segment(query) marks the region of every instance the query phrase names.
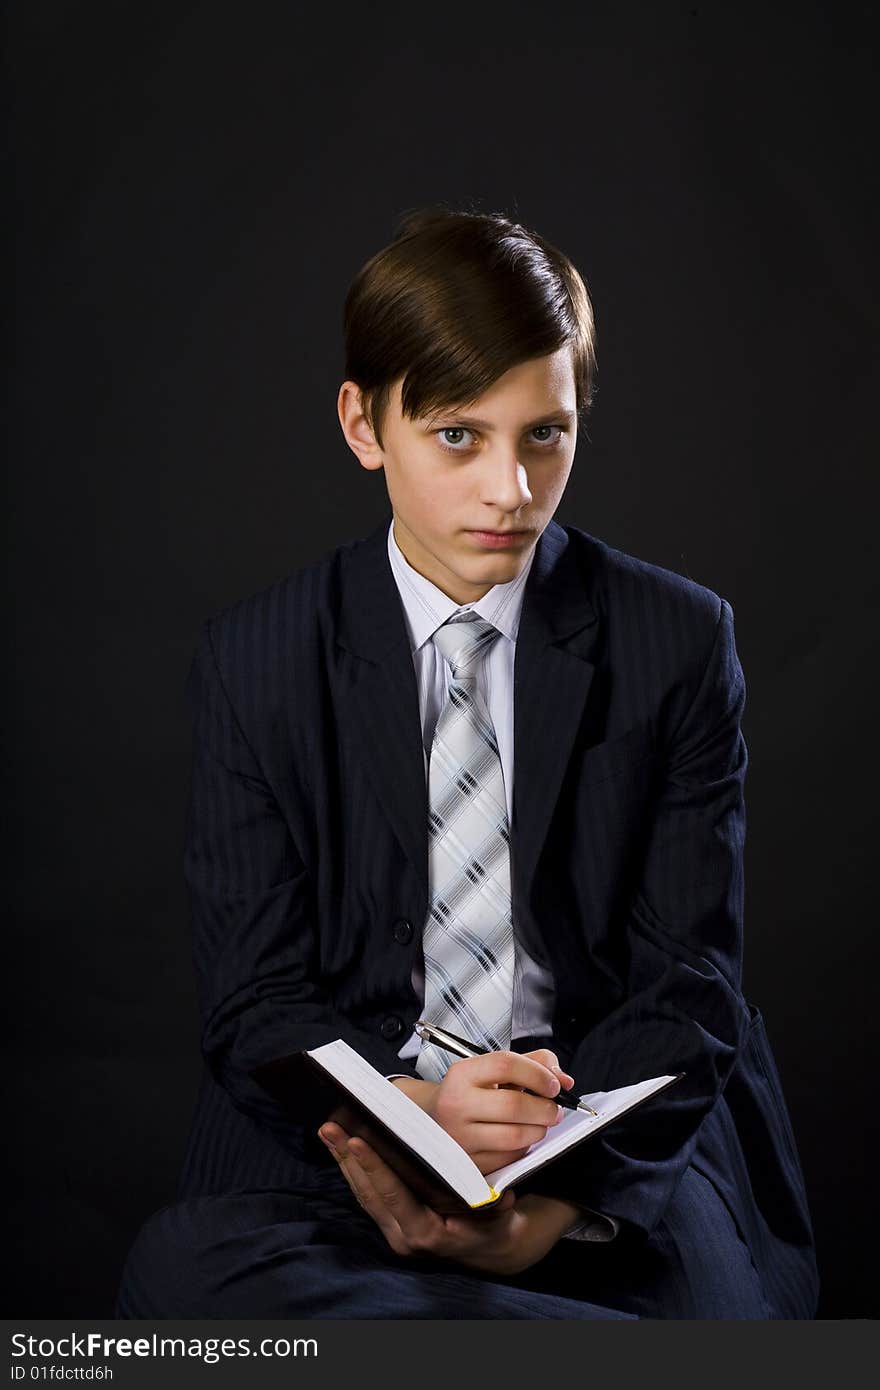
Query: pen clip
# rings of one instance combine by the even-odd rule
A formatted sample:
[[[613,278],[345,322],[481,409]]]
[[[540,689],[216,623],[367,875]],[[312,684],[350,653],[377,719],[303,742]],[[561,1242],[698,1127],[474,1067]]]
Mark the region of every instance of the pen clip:
[[[456,1055],[466,1057],[483,1055],[484,1051],[481,1047],[422,1020],[418,1020],[414,1026],[414,1031],[423,1041],[432,1042],[451,1051]]]

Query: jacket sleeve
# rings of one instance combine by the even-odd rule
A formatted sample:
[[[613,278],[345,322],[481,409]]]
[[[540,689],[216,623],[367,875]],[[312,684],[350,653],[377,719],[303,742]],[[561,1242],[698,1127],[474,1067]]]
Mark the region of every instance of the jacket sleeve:
[[[337,1011],[321,975],[313,886],[293,834],[229,698],[216,662],[211,623],[206,623],[194,656],[187,688],[193,723],[193,753],[184,863],[191,908],[194,958],[202,1019],[202,1049],[208,1068],[239,1109],[270,1128],[282,1144],[298,1146],[289,1118],[248,1074],[256,1066],[342,1037],[381,1072],[408,1070],[410,1063],[398,1057],[392,1043],[353,1025]]]
[[[717,626],[702,676],[670,736],[651,819],[624,920],[626,977],[622,1002],[598,1021],[574,1048],[565,1066],[576,1078],[576,1093],[609,1089],[656,1075],[686,1073],[674,1086],[555,1164],[546,1189],[649,1233],[656,1225],[692,1155],[700,1126],[715,1104],[745,1040],[749,1012],[741,993],[743,858],[745,834],[744,783],[747,755],[741,724],[746,688],[735,646],[731,606],[721,598]]]

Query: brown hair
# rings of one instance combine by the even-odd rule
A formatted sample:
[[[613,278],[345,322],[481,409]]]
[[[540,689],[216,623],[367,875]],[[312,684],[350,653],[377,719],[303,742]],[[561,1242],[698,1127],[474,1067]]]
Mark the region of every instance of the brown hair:
[[[381,448],[381,428],[393,383],[402,377],[401,408],[412,419],[449,406],[470,404],[507,370],[531,358],[550,354],[568,343],[572,345],[578,415],[584,415],[593,401],[596,360],[594,319],[586,285],[571,260],[535,232],[500,215],[433,207],[407,213],[392,242],[370,258],[353,279],[344,306],[345,376],[360,387],[365,413]]]

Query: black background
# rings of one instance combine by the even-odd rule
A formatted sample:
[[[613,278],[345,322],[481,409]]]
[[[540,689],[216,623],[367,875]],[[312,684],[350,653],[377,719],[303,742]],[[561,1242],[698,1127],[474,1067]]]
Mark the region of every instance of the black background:
[[[7,756],[15,812],[6,838],[15,923],[6,961],[7,1072],[14,1315],[106,1315],[126,1248],[145,1215],[172,1197],[200,1065],[181,858],[190,747],[183,687],[197,629],[206,616],[376,525],[388,507],[382,477],[360,470],[336,423],[343,294],[361,262],[390,239],[400,212],[428,201],[508,212],[571,254],[589,282],[598,323],[599,393],[557,519],[710,586],[732,602],[748,690],[747,995],[764,1010],[798,1134],[819,1243],[824,1317],[875,1312],[876,1130],[868,1053],[876,1035],[876,636],[875,508],[876,312],[870,6],[490,5],[338,7],[22,0],[9,11],[17,281],[8,544],[12,598]]]

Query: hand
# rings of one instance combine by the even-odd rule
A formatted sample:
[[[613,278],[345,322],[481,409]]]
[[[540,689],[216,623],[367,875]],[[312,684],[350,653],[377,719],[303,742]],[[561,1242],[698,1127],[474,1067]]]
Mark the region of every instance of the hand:
[[[556,1054],[548,1048],[538,1048],[533,1052],[490,1052],[453,1062],[441,1081],[425,1081],[412,1077],[399,1077],[394,1082],[466,1150],[482,1173],[492,1173],[525,1154],[562,1118],[562,1109],[552,1103],[553,1096],[574,1086],[574,1077],[561,1069]],[[527,1087],[538,1095],[526,1095],[518,1088]]]
[[[334,1155],[358,1203],[379,1226],[392,1250],[400,1256],[428,1256],[480,1271],[504,1276],[520,1272],[541,1259],[571,1224],[578,1210],[573,1204],[529,1193],[517,1200],[511,1189],[505,1192],[490,1215],[443,1216],[417,1198],[395,1172],[361,1138],[350,1138],[340,1125],[327,1121],[317,1133]]]
[[[560,1068],[556,1054],[548,1049],[537,1049],[525,1055],[506,1050],[454,1061],[439,1084],[415,1078],[396,1078],[394,1083],[414,1100],[464,1148],[484,1175],[520,1158],[562,1118],[562,1109],[551,1102],[553,1096],[574,1086],[574,1078]],[[523,1094],[522,1086],[539,1094]]]

